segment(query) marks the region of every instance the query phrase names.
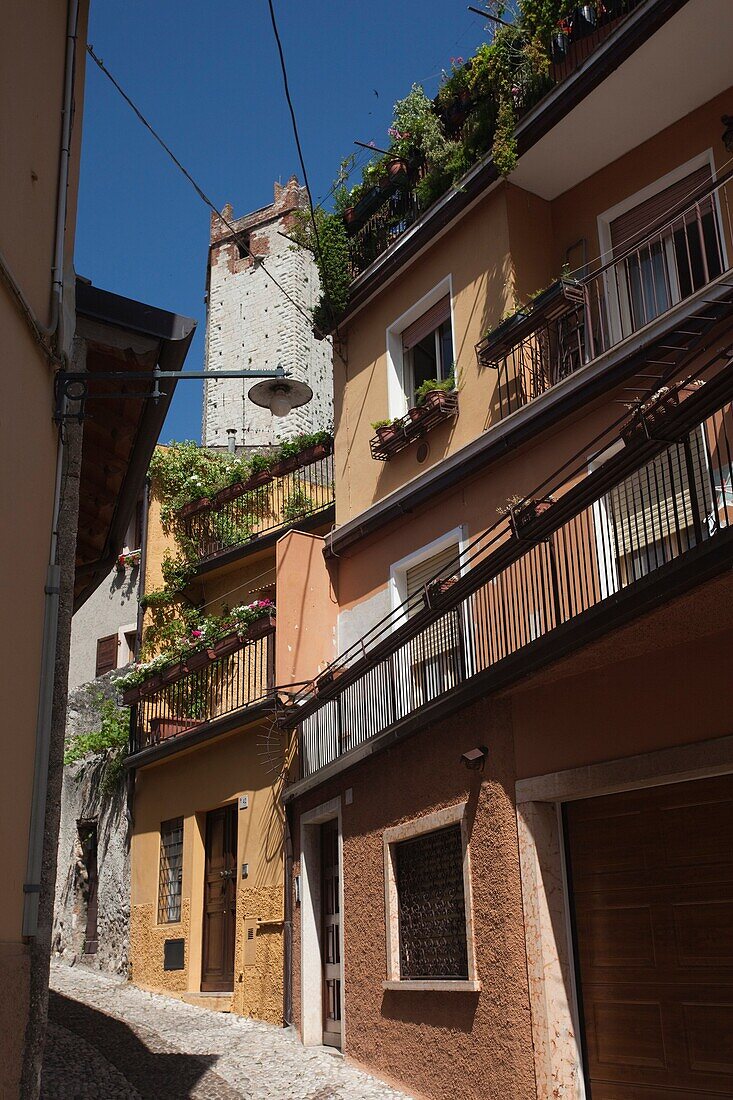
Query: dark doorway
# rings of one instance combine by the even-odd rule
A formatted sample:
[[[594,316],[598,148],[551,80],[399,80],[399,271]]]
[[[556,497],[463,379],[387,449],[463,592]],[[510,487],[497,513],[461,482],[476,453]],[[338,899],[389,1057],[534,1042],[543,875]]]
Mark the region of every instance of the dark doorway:
[[[340,945],[340,873],[338,820],[334,819],[321,826],[321,866],[323,989],[323,1043],[341,1048],[341,968]]]
[[[233,804],[207,813],[206,824],[203,932],[202,992],[233,991],[236,908],[237,819],[236,806]]]
[[[78,823],[78,830],[81,847],[81,860],[84,872],[84,880],[82,891],[85,901],[86,912],[83,950],[83,954],[96,954],[98,947],[97,925],[98,921],[98,895],[97,826],[96,822],[85,821]]]

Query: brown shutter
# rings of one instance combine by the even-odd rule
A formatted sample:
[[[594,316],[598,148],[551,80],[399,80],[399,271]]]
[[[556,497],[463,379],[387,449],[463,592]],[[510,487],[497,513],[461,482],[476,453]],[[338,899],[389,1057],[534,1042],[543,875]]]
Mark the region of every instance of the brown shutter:
[[[445,321],[450,318],[450,297],[446,296],[428,310],[402,332],[402,342],[404,350],[409,350],[437,328]]]
[[[117,659],[118,637],[116,633],[97,640],[96,671],[95,675],[98,677],[116,668],[117,666]]]
[[[693,202],[698,192],[711,182],[711,170],[708,163],[676,183],[664,189],[619,217],[610,223],[611,242],[614,254],[619,255],[636,246],[640,241],[670,220],[670,216],[687,203]],[[711,198],[706,198],[703,205],[703,211],[706,205],[711,208]]]

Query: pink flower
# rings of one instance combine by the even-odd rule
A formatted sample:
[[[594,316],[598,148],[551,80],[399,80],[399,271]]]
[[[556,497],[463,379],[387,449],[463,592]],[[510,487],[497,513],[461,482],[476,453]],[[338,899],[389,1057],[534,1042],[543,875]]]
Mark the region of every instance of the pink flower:
[[[201,630],[195,629],[191,631],[191,637],[196,638],[201,638],[203,636],[203,632]]]

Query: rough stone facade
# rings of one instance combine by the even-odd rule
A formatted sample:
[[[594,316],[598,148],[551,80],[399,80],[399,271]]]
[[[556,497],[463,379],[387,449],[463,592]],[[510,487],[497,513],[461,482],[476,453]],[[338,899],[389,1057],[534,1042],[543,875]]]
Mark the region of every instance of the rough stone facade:
[[[129,829],[125,783],[121,784],[112,795],[101,790],[102,764],[92,757],[65,767],[63,779],[52,953],[69,963],[82,962],[102,971],[127,974],[129,953],[130,889]],[[66,735],[67,742],[74,734],[92,732],[100,727],[100,699],[114,697],[117,670],[76,690],[69,696]],[[85,858],[84,837],[90,826],[95,826],[97,874],[97,949],[95,954],[85,953],[89,892],[88,862]]]
[[[249,448],[270,446],[299,433],[330,428],[333,416],[332,362],[330,341],[315,339],[309,319],[320,292],[319,275],[311,254],[287,238],[294,225],[293,212],[307,205],[307,192],[293,176],[284,187],[275,183],[273,204],[235,220],[231,205],[225,205],[222,214],[247,243],[255,258],[244,253],[221,218],[212,214],[208,277],[208,302],[205,358],[206,370],[273,369],[280,365],[294,378],[307,382],[313,391],[313,400],[280,419],[247,399],[247,392],[258,380],[232,379],[205,382],[201,441],[207,446],[222,447],[228,444],[228,429],[236,429],[236,445]],[[269,271],[304,312],[297,309],[268,277]]]

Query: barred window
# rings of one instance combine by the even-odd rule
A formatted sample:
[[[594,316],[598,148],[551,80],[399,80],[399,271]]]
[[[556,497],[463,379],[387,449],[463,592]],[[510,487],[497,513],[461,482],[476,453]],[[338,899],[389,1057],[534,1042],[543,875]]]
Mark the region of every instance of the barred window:
[[[181,920],[182,847],[183,839],[183,817],[162,822],[160,830],[161,838],[158,906],[158,923],[173,923]]]
[[[398,905],[400,979],[467,980],[469,976],[463,870],[463,852],[460,823],[394,843],[393,856]]]

